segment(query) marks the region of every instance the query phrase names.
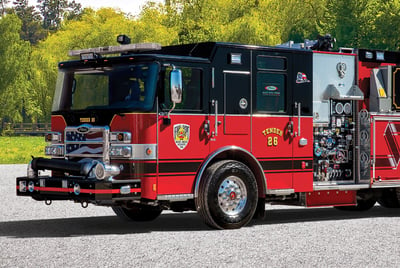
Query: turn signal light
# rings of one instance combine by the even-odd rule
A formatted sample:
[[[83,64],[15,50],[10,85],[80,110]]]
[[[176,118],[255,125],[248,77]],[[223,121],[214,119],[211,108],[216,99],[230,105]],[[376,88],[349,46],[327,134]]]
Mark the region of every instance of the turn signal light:
[[[131,133],[127,132],[111,132],[110,135],[110,142],[115,143],[130,143],[131,141]]]
[[[48,142],[61,142],[61,137],[62,137],[61,133],[55,132],[49,132],[45,134],[45,141]]]

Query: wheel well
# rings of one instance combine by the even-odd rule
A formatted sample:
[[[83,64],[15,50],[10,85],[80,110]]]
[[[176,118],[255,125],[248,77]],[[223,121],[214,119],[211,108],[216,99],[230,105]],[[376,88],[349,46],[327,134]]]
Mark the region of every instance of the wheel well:
[[[213,153],[209,155],[203,163],[197,174],[194,192],[196,199],[199,184],[202,176],[205,170],[214,163],[223,160],[235,160],[240,162],[248,166],[253,173],[256,179],[258,187],[258,194],[259,198],[265,198],[266,186],[266,180],[261,166],[256,158],[249,152],[239,147],[233,146],[224,147]]]

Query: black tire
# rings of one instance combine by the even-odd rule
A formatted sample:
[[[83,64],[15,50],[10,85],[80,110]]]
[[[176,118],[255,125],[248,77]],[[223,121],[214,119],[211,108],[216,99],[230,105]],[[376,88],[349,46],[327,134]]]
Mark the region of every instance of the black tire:
[[[242,227],[250,222],[256,210],[258,198],[257,183],[253,174],[247,166],[237,161],[231,160],[226,160],[213,163],[205,172],[200,183],[198,196],[196,200],[196,209],[207,225],[213,228],[220,229],[234,229]]]
[[[393,188],[389,188],[387,189],[383,189],[382,193],[379,199],[378,198],[378,202],[382,207],[389,208],[400,208],[400,190],[398,189]]]
[[[373,198],[369,199],[361,199],[357,200],[357,205],[353,206],[336,206],[335,208],[339,210],[348,211],[366,211],[370,209],[375,206],[376,200]]]
[[[129,221],[151,221],[155,219],[161,214],[162,210],[162,209],[158,207],[140,205],[128,208],[120,207],[112,207],[113,211],[115,212],[117,216],[124,220]]]

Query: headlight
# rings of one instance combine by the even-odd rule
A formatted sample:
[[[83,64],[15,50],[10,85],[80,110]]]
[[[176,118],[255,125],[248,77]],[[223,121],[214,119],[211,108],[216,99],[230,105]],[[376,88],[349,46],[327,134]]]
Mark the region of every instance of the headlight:
[[[19,191],[22,192],[26,192],[27,186],[26,181],[20,181],[19,184]]]
[[[50,145],[45,147],[45,155],[50,156],[56,156],[60,157],[64,156],[64,146],[62,145]]]
[[[131,145],[111,145],[110,150],[110,154],[109,152],[110,158],[132,158],[133,153],[133,149]]]

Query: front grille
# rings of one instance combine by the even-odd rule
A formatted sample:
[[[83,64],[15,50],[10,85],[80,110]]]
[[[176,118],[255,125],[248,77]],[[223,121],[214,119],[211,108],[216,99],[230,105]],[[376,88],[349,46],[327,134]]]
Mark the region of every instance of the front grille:
[[[101,158],[106,161],[108,158],[108,147],[109,127],[94,127],[90,125],[82,125],[84,126],[72,127],[67,127],[65,130],[64,140],[65,142],[65,156],[70,157],[80,157]]]

